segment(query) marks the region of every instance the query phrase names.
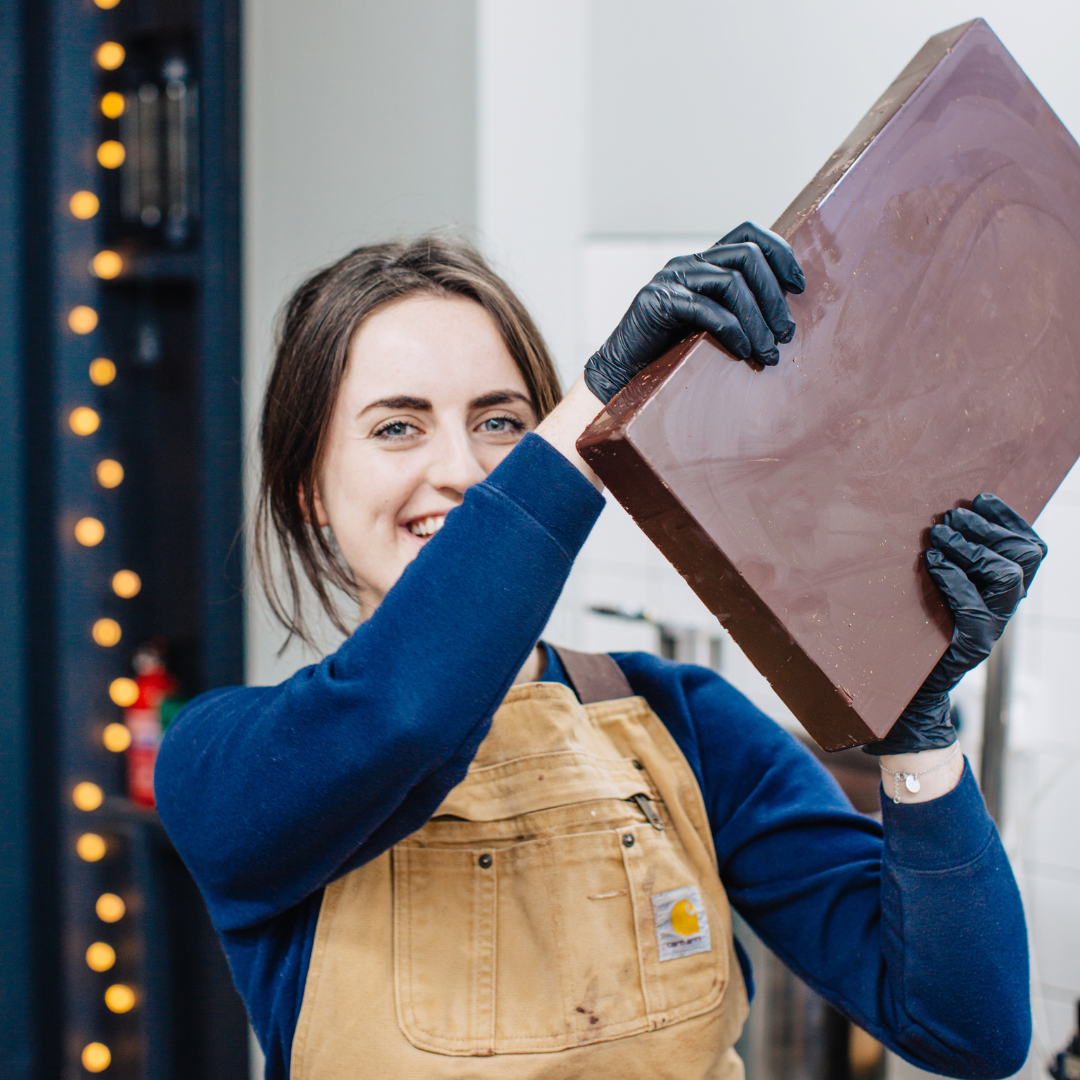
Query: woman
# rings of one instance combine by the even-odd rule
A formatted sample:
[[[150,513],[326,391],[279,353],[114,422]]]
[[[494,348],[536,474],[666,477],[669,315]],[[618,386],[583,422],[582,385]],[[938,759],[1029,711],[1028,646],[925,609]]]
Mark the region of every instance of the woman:
[[[1023,1064],[1029,1039],[1026,939],[1018,890],[949,721],[948,689],[986,655],[1029,583],[1046,549],[1022,519],[988,495],[933,529],[926,563],[957,617],[953,645],[882,744],[884,827],[856,813],[809,753],[712,672],[635,653],[591,660],[537,643],[575,557],[603,505],[597,481],[575,450],[575,439],[609,398],[671,343],[704,328],[739,356],[772,365],[794,329],[783,291],[802,291],[803,276],[783,239],[746,224],[704,253],[672,261],[643,291],[564,399],[539,333],[511,292],[464,243],[436,238],[359,249],[303,284],[288,306],[262,418],[261,554],[280,543],[289,590],[270,596],[289,631],[304,634],[298,566],[329,613],[353,633],[335,653],[278,686],[216,690],[191,703],[167,733],[155,775],[161,817],[203,891],[274,1080],[404,1076],[421,1078],[738,1077],[743,1069],[733,1050],[752,990],[747,960],[731,936],[729,901],[798,974],[852,1019],[909,1060],[960,1077],[1008,1076]]]

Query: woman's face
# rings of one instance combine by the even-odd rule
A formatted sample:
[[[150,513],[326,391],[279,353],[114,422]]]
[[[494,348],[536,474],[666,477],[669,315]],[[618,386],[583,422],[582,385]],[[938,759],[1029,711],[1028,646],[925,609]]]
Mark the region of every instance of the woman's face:
[[[346,369],[332,417],[315,500],[316,519],[321,526],[329,525],[359,588],[362,619],[369,616],[419,551],[441,527],[447,513],[461,503],[466,488],[484,479],[537,422],[525,382],[492,319],[480,305],[463,297],[450,299],[421,294],[407,297],[377,311],[363,322],[351,341]]]

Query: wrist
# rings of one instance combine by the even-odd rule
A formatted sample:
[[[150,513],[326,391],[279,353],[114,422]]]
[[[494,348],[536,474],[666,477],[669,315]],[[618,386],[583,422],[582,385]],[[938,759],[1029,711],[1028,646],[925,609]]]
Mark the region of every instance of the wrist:
[[[883,791],[890,800],[901,803],[919,803],[938,798],[955,788],[963,773],[964,759],[957,740],[950,745],[919,751],[882,755],[879,759]]]
[[[544,439],[572,464],[599,490],[604,490],[601,481],[576,450],[577,439],[603,408],[603,404],[590,390],[583,378],[579,378],[574,384],[563,399],[544,419],[535,430],[535,434]]]

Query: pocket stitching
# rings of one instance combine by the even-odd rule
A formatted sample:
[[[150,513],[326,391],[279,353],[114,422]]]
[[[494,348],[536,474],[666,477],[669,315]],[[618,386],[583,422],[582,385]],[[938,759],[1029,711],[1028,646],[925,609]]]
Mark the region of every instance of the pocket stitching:
[[[492,1048],[481,1046],[481,1040],[475,1035],[457,1037],[433,1031],[424,1026],[416,1014],[412,963],[405,960],[404,955],[413,956],[412,941],[411,890],[400,888],[404,933],[399,925],[398,870],[395,860],[393,907],[395,947],[394,966],[399,1028],[410,1043],[420,1049],[456,1056],[492,1056]],[[473,922],[477,918],[479,906],[477,893],[479,883],[475,874],[471,875],[473,899]],[[477,999],[475,980],[470,980],[471,1007],[474,1011],[482,1004]],[[412,853],[423,849],[403,847],[404,863],[409,864]],[[397,947],[401,935],[407,937],[408,953]],[[402,1001],[403,985],[407,991],[408,1005]],[[401,878],[407,877],[407,865],[402,867]],[[427,1036],[431,1041],[427,1041],[421,1036]]]

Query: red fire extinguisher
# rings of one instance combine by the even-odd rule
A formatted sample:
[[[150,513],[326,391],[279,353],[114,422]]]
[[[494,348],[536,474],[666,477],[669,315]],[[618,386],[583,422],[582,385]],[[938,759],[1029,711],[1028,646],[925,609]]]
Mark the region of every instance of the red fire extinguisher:
[[[131,734],[131,743],[126,752],[128,795],[134,803],[148,807],[154,807],[153,775],[156,758],[163,731],[162,708],[175,693],[178,683],[166,670],[164,643],[153,640],[137,648],[133,661],[139,695],[134,704],[125,710],[124,721]]]

